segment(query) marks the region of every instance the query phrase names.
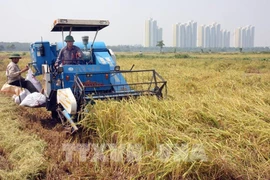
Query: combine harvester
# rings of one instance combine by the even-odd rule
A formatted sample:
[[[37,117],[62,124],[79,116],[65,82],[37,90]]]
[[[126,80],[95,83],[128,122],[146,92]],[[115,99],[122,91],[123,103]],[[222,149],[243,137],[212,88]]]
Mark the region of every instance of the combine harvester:
[[[116,58],[113,52],[107,48],[104,42],[95,42],[98,32],[109,25],[109,21],[105,20],[85,20],[63,19],[55,19],[51,32],[62,32],[62,42],[54,44],[50,44],[50,42],[44,41],[32,43],[30,47],[32,61],[31,64],[35,71],[35,76],[42,75],[43,79],[43,83],[44,93],[46,97],[46,109],[52,113],[52,117],[61,120],[63,125],[70,124],[72,133],[79,129],[73,121],[80,121],[79,113],[83,111],[85,105],[89,103],[94,104],[96,99],[119,99],[131,97],[136,97],[144,95],[154,95],[161,99],[167,92],[166,81],[154,70],[132,70],[133,66],[128,70],[120,70],[120,68],[116,63]],[[56,69],[54,64],[61,49],[65,46],[64,37],[64,32],[68,32],[69,36],[73,32],[95,32],[93,42],[88,42],[88,36],[82,36],[82,42],[75,42],[74,45],[78,46],[83,51],[83,57],[77,60],[76,64],[64,65]]]

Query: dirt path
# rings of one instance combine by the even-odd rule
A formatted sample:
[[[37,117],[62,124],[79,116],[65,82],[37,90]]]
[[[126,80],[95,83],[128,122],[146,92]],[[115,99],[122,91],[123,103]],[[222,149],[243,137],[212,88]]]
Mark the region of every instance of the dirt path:
[[[13,105],[18,107],[16,112],[12,116],[16,116],[19,120],[21,125],[21,129],[26,132],[30,134],[36,134],[40,139],[44,140],[47,144],[44,154],[46,161],[46,171],[41,172],[41,175],[36,179],[78,179],[81,177],[89,177],[89,171],[86,169],[84,173],[81,169],[83,167],[91,167],[91,165],[87,163],[80,163],[75,157],[73,162],[66,161],[66,153],[63,149],[63,144],[71,143],[75,143],[78,137],[69,135],[65,130],[61,123],[54,120],[50,117],[50,112],[47,112],[45,108],[34,108],[22,107],[17,105],[13,103],[11,98],[8,97]],[[8,170],[12,167],[8,160],[5,156],[5,152],[0,148],[0,169]],[[0,100],[3,98],[7,99],[6,95],[0,94]]]
[[[61,178],[67,175],[66,170],[62,163],[64,160],[63,158],[62,143],[70,141],[69,139],[63,131],[62,125],[52,119],[49,114],[44,108],[38,109],[33,109],[29,110],[29,109],[25,107],[21,107],[20,112],[19,110],[18,115],[22,117],[21,121],[26,131],[37,134],[39,137],[47,142],[47,148],[45,152],[45,155],[48,161],[48,165],[47,172],[44,172],[44,176],[47,179],[54,179]]]

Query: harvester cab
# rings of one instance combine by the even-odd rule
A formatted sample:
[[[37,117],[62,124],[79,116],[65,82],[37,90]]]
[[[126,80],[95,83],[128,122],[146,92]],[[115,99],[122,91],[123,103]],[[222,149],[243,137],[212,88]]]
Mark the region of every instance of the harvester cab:
[[[98,99],[119,99],[131,97],[135,97],[145,95],[154,95],[161,99],[167,92],[166,81],[154,70],[120,70],[120,66],[116,65],[116,57],[112,50],[108,49],[104,42],[95,42],[96,38],[99,31],[109,25],[109,20],[85,20],[63,19],[58,19],[53,22],[52,32],[62,32],[62,42],[52,44],[47,41],[41,41],[33,43],[30,46],[32,65],[35,71],[35,76],[42,75],[44,92],[47,99],[46,104],[47,110],[52,112],[52,117],[61,120],[63,124],[68,124],[72,126],[72,133],[78,129],[75,122],[80,120],[78,115],[83,109],[87,103],[93,103]],[[64,38],[64,32],[68,32],[70,36],[74,32],[90,32],[92,31],[96,32],[93,41],[89,43],[89,37],[86,35],[82,37],[82,42],[73,43],[82,50],[83,56],[79,58],[72,64],[66,64],[56,69],[54,65],[61,49],[65,47]]]

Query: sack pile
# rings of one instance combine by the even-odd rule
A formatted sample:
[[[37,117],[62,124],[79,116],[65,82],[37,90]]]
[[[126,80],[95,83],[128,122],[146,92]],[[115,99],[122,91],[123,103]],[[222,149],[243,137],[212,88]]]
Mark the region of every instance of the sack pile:
[[[9,94],[13,94],[13,96],[12,97],[16,104],[18,104],[21,106],[34,107],[38,107],[43,106],[46,102],[46,97],[44,94],[40,93],[37,92],[31,93],[26,89],[16,86],[10,85],[6,83],[2,86],[1,91],[2,92]],[[42,87],[41,83],[35,78],[31,69],[29,69],[25,79],[32,82],[32,83],[36,88],[39,92],[41,91]]]

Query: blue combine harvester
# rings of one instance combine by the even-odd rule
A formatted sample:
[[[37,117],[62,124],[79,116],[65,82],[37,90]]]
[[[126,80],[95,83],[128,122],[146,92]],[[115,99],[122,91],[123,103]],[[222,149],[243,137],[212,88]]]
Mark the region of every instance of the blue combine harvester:
[[[32,65],[35,71],[35,76],[42,75],[43,79],[43,83],[44,93],[47,99],[46,106],[47,110],[52,112],[52,117],[61,120],[63,124],[68,124],[72,126],[72,133],[78,129],[74,122],[80,120],[78,115],[87,103],[93,103],[97,99],[119,99],[131,97],[135,97],[145,95],[154,95],[161,99],[167,93],[166,84],[167,82],[154,70],[122,70],[116,63],[116,58],[113,52],[107,48],[104,42],[95,42],[96,37],[98,32],[109,25],[109,21],[105,20],[84,20],[62,19],[55,20],[51,32],[62,32],[62,39],[64,36],[64,32],[69,32],[69,36],[73,32],[88,32],[92,31],[96,32],[93,42],[88,42],[88,36],[82,36],[82,42],[75,42],[74,45],[78,46],[83,51],[83,56],[79,59],[74,64],[64,65],[56,69],[54,64],[60,51],[65,45],[64,40],[60,43],[52,44],[46,41],[32,43],[30,47],[32,61]]]

